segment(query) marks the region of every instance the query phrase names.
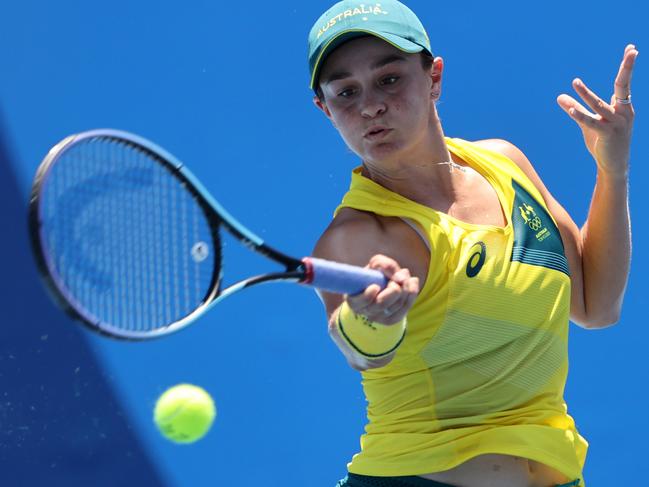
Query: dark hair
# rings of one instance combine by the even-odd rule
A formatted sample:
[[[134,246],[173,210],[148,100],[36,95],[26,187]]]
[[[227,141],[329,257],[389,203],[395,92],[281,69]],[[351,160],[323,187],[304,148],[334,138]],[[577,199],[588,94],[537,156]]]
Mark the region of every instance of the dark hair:
[[[434,56],[427,51],[423,49],[420,53],[420,58],[422,67],[424,71],[430,71],[433,65],[434,60]],[[325,99],[324,94],[320,88],[319,79],[315,83],[315,89],[314,89],[316,96],[320,99],[323,103]]]

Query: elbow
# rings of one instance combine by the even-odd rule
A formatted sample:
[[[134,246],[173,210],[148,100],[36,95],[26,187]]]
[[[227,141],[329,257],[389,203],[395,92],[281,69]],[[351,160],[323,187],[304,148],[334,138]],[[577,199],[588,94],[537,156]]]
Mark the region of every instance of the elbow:
[[[602,329],[611,327],[619,323],[621,314],[620,310],[614,309],[609,310],[596,313],[592,313],[584,316],[573,319],[574,322],[584,329]]]
[[[623,294],[613,299],[600,298],[598,299],[584,300],[581,306],[576,309],[572,307],[571,320],[584,329],[599,329],[611,327],[619,323],[621,316],[623,300]]]

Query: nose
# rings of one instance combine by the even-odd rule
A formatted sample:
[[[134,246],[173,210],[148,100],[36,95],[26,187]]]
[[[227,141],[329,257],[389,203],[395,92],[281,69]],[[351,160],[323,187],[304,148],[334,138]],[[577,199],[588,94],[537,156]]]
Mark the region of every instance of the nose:
[[[361,109],[361,113],[364,118],[372,119],[385,113],[387,109],[387,107],[383,100],[378,97],[371,94],[366,94],[362,101]]]

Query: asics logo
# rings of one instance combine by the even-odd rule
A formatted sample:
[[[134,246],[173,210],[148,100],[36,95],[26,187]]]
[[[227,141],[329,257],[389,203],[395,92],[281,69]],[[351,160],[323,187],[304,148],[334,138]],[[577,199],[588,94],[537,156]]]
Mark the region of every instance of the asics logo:
[[[480,241],[471,246],[471,250],[472,252],[468,260],[466,268],[466,274],[469,278],[473,278],[479,273],[483,266],[485,262],[486,258],[486,246],[484,242]]]

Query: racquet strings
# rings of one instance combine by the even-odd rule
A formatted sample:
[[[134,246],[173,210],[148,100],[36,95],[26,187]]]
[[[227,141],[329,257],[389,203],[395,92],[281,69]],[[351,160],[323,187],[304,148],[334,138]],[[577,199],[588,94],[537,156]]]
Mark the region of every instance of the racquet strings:
[[[213,294],[218,284],[221,260],[218,230],[212,226],[197,199],[177,176],[155,154],[131,143],[108,137],[96,137],[72,145],[61,154],[44,179],[40,194],[41,241],[50,275],[65,298],[85,320],[106,331],[126,336],[131,332],[135,336],[171,325],[190,314]]]

